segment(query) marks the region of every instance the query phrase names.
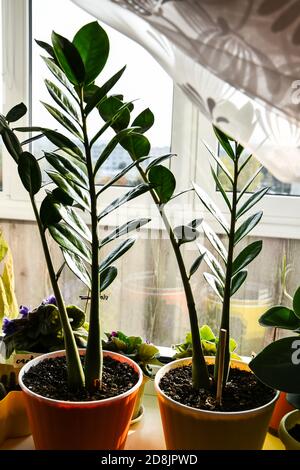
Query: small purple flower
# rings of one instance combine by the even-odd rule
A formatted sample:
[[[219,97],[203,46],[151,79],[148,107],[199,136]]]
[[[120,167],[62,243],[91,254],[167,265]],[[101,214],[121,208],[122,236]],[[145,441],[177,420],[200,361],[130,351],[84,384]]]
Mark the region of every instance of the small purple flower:
[[[45,305],[49,305],[49,304],[53,305],[57,305],[55,296],[53,295],[52,295],[48,297],[42,301],[42,304]]]
[[[150,345],[152,343],[150,341],[146,339],[145,343],[146,341],[146,344]]]
[[[26,318],[28,314],[31,310],[29,307],[21,305],[19,309],[20,316],[21,314],[23,318]]]
[[[16,328],[15,329],[15,324],[13,320],[9,320],[6,316],[3,321],[2,329],[4,334],[7,335],[13,334],[14,333]]]
[[[113,337],[117,337],[118,336],[117,332],[113,331],[111,333],[112,338]]]

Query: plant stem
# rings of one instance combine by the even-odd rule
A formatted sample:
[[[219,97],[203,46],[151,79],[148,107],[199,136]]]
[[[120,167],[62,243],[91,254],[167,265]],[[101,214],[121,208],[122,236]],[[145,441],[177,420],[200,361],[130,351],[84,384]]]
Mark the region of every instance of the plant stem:
[[[91,247],[92,251],[91,282],[91,293],[89,327],[88,339],[87,344],[85,360],[85,380],[86,386],[90,391],[98,387],[102,382],[103,359],[102,354],[100,315],[100,287],[99,264],[99,243],[98,230],[97,207],[97,200],[91,152],[91,148],[87,131],[87,119],[84,111],[83,88],[81,88],[80,97],[80,106],[82,122],[82,127],[87,168],[88,174],[90,199],[91,207],[91,221],[92,243]]]
[[[188,310],[191,330],[193,351],[192,362],[192,378],[193,388],[197,389],[204,388],[208,391],[210,388],[210,380],[205,360],[202,349],[199,328],[196,308],[193,294],[185,267],[184,261],[178,244],[168,219],[164,210],[164,206],[159,200],[153,189],[150,189],[150,193],[159,212],[169,236],[178,266],[182,281]],[[137,168],[144,182],[148,184],[147,176],[141,167],[137,164]]]
[[[60,320],[63,328],[66,353],[66,357],[68,376],[68,385],[73,391],[84,387],[84,375],[79,353],[66,309],[60,289],[57,282],[56,275],[53,265],[43,226],[39,214],[35,201],[34,196],[31,196],[31,201],[38,227],[49,275],[52,287],[56,300],[60,316]]]
[[[228,252],[225,281],[223,302],[221,322],[219,336],[220,337],[222,329],[227,331],[225,352],[224,359],[224,365],[220,364],[220,342],[218,345],[215,364],[214,375],[215,381],[217,384],[220,369],[224,369],[223,382],[223,389],[225,386],[227,381],[230,363],[230,351],[229,347],[230,335],[230,305],[231,291],[232,271],[234,248],[234,242],[236,221],[237,203],[237,194],[238,172],[238,157],[236,151],[235,155],[234,166],[234,173],[232,189],[232,202],[231,217],[228,247]]]

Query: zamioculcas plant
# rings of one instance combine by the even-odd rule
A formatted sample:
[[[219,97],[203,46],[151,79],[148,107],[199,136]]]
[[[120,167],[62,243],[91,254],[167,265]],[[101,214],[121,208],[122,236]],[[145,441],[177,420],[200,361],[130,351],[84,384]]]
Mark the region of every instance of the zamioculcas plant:
[[[125,174],[128,168],[116,175],[106,185],[96,188],[99,172],[118,144],[129,139],[135,128],[141,126],[141,120],[129,128],[122,112],[132,107],[131,103],[124,104],[121,109],[115,107],[109,122],[100,121],[98,130],[92,136],[88,122],[97,119],[97,108],[101,107],[103,113],[113,105],[115,97],[107,95],[123,74],[125,67],[100,86],[96,86],[95,81],[105,66],[109,53],[109,41],[106,33],[96,21],[82,27],[76,34],[72,42],[53,31],[51,45],[41,41],[37,41],[47,54],[43,59],[56,81],[45,79],[45,85],[55,104],[42,103],[50,114],[62,127],[62,131],[39,127],[23,127],[11,128],[11,124],[21,118],[26,112],[25,104],[16,105],[6,116],[1,116],[1,134],[6,148],[17,164],[19,175],[24,187],[28,191],[38,226],[49,274],[59,313],[65,341],[69,388],[80,389],[84,387],[90,391],[101,387],[103,367],[100,315],[100,292],[108,287],[117,275],[117,269],[112,265],[135,243],[135,237],[124,240],[107,255],[103,255],[103,247],[119,237],[148,223],[148,218],[132,220],[117,228],[103,239],[99,239],[98,228],[106,216],[124,204],[149,190],[149,183],[142,183],[132,188],[123,196],[113,201],[108,207],[99,212],[98,204],[104,191],[108,189]],[[47,239],[48,232],[61,248],[66,264],[90,291],[90,307],[89,328],[84,367],[82,366],[69,319],[59,285],[59,279],[62,269],[55,270]],[[52,168],[46,172],[56,187],[47,192],[39,210],[35,197],[43,186],[40,162],[30,153],[24,150],[24,146],[42,136],[49,140],[56,148],[51,152],[44,152],[44,158]],[[116,133],[99,154],[95,154],[96,143],[111,125],[116,129]],[[23,142],[17,137],[17,132],[38,132],[39,134]],[[149,155],[150,144],[138,154],[142,158]],[[88,217],[88,226],[80,212]]]
[[[161,164],[165,160],[173,157],[173,154],[159,157],[144,168],[142,157],[143,153],[142,149],[147,148],[149,142],[143,133],[153,125],[154,117],[150,109],[145,109],[137,118],[132,120],[132,127],[139,125],[141,129],[137,129],[120,143],[129,153],[145,184],[151,184],[150,193],[157,207],[170,239],[180,274],[185,294],[190,319],[193,361],[192,362],[192,374],[193,388],[198,389],[204,388],[208,390],[214,388],[214,384],[220,381],[220,369],[224,378],[221,382],[224,388],[228,374],[230,354],[230,299],[237,291],[246,279],[247,275],[246,267],[260,252],[262,248],[262,241],[256,241],[247,246],[236,256],[236,248],[239,242],[246,237],[259,222],[262,216],[261,211],[249,216],[240,223],[246,214],[267,192],[269,188],[260,188],[247,199],[243,197],[261,170],[261,166],[241,189],[239,183],[252,156],[244,156],[244,150],[242,146],[214,127],[215,133],[220,144],[230,161],[232,169],[228,169],[221,158],[210,152],[218,167],[219,171],[223,173],[230,187],[231,199],[221,183],[218,172],[211,168],[213,178],[230,212],[230,218],[229,223],[214,203],[197,184],[193,185],[195,192],[203,204],[221,226],[228,240],[227,249],[220,238],[207,223],[202,223],[202,219],[196,219],[184,225],[173,228],[166,211],[167,204],[176,197],[186,192],[175,193],[176,181],[174,174],[167,168]],[[222,342],[218,343],[217,357],[214,376],[214,383],[210,379],[201,345],[196,307],[190,281],[204,259],[212,273],[205,273],[205,277],[216,294],[222,300],[223,307],[219,338],[226,332],[224,353],[220,364],[220,350]],[[201,224],[206,237],[220,258],[220,263],[216,256],[203,246],[198,243],[199,255],[190,268],[186,267],[182,251],[182,245],[196,240],[199,234],[197,227]],[[99,111],[102,117],[109,123],[115,109],[122,109],[125,103],[119,98],[115,96],[111,107],[104,110],[99,105]],[[127,109],[122,112],[127,115],[128,122],[131,109]],[[120,129],[112,126],[115,131]]]

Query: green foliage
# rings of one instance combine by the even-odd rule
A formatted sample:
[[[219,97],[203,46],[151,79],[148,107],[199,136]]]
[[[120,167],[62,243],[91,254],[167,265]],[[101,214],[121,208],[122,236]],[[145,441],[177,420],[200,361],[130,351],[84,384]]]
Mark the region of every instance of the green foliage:
[[[107,340],[103,340],[103,348],[106,350],[117,352],[131,358],[139,365],[146,376],[151,377],[152,373],[151,365],[161,365],[158,359],[160,354],[158,348],[152,344],[143,341],[141,337],[129,336],[120,331],[116,331],[118,332],[106,333]]]
[[[149,220],[145,218],[124,223],[101,241],[98,236],[98,225],[103,218],[117,208],[150,190],[150,184],[139,185],[98,213],[96,200],[133,166],[124,169],[97,192],[96,184],[98,172],[120,143],[134,159],[142,161],[150,152],[150,143],[143,133],[153,124],[154,118],[149,109],[141,113],[130,127],[130,113],[133,108],[132,103],[122,103],[123,96],[108,94],[124,72],[125,66],[100,86],[96,83],[107,61],[109,53],[109,41],[106,33],[96,21],[82,27],[75,35],[73,42],[53,31],[50,45],[42,41],[37,42],[49,56],[43,59],[54,78],[53,82],[46,78],[45,85],[54,104],[42,103],[63,130],[56,130],[40,127],[10,129],[9,123],[23,116],[26,109],[23,103],[15,107],[5,116],[1,117],[1,133],[5,146],[18,165],[20,178],[31,199],[37,222],[53,289],[58,302],[58,310],[63,328],[69,367],[69,385],[75,388],[83,385],[83,371],[76,346],[70,318],[68,318],[58,284],[59,273],[55,274],[46,236],[47,231],[62,250],[66,265],[90,289],[90,324],[85,367],[85,386],[91,389],[97,384],[101,384],[102,370],[102,356],[99,332],[100,316],[100,292],[108,288],[117,275],[117,268],[112,265],[134,245],[135,238],[122,240],[119,244],[115,244],[116,239],[145,225]],[[51,169],[47,172],[55,188],[47,192],[39,211],[34,197],[41,188],[42,178],[39,161],[32,155],[24,151],[15,132],[37,132],[51,142],[57,149],[44,155]],[[115,133],[95,162],[92,157],[93,145],[111,126]],[[98,130],[94,136],[89,137],[89,116],[92,110],[98,110],[92,120],[99,119]],[[109,243],[113,245],[112,250],[102,257],[101,247]],[[79,212],[84,212],[89,219],[88,224]]]
[[[9,330],[2,338],[5,348],[6,359],[9,359],[14,352],[18,353],[22,352],[39,353],[45,353],[62,349],[64,345],[63,333],[57,306],[53,304],[42,304],[27,314],[11,320]],[[67,313],[74,332],[78,347],[86,347],[88,331],[88,326],[85,320],[85,315],[83,311],[76,306],[71,305],[67,307]]]
[[[0,275],[0,321],[1,323],[4,317],[11,319],[14,318],[18,315],[18,305],[14,291],[15,287],[14,270],[12,254],[7,242],[4,237],[3,233],[0,230],[0,262],[2,266],[2,272]]]
[[[216,356],[217,348],[219,340],[208,325],[203,325],[199,330],[201,339],[202,349],[205,356]],[[176,352],[173,358],[176,359],[188,357],[191,357],[193,352],[192,339],[191,333],[187,333],[184,343],[180,343],[173,346]],[[235,352],[237,348],[237,342],[231,337],[229,343],[230,353],[231,359],[235,359],[240,360],[240,358]]]
[[[300,398],[300,324],[299,310],[300,286],[296,291],[293,298],[293,310],[283,306],[276,306],[271,308],[261,316],[259,321],[262,326],[285,329],[294,331],[296,335],[278,340],[270,344],[265,348],[250,362],[249,366],[261,381],[274,388],[291,394],[288,398],[290,402],[299,408]]]

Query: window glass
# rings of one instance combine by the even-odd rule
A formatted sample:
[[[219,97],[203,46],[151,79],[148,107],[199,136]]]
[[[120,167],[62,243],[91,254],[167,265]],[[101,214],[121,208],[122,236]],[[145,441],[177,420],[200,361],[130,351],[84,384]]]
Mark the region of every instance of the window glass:
[[[144,109],[150,107],[155,116],[155,123],[153,127],[147,134],[152,146],[150,155],[161,155],[169,152],[171,143],[171,130],[173,87],[173,82],[147,51],[131,40],[106,25],[102,25],[109,35],[111,53],[101,78],[103,82],[127,64],[126,72],[112,91],[117,94],[122,93],[126,101],[135,100],[135,116]],[[40,57],[44,52],[35,43],[34,39],[50,42],[52,29],[66,37],[71,38],[78,29],[86,23],[95,19],[68,0],[32,0],[32,78],[31,82],[32,90],[32,124],[59,129],[58,123],[47,113],[40,101],[53,104],[44,84],[45,77],[52,79],[50,73]],[[104,183],[130,162],[128,155],[119,145],[103,167],[99,175],[99,183]],[[108,132],[99,140],[94,147],[94,158],[97,158],[113,134]],[[126,185],[133,185],[138,177],[137,170],[132,170],[117,184]],[[50,150],[52,146],[43,139],[35,142],[33,151],[36,155],[43,150]],[[92,136],[101,127],[101,120],[94,114],[89,123]]]

